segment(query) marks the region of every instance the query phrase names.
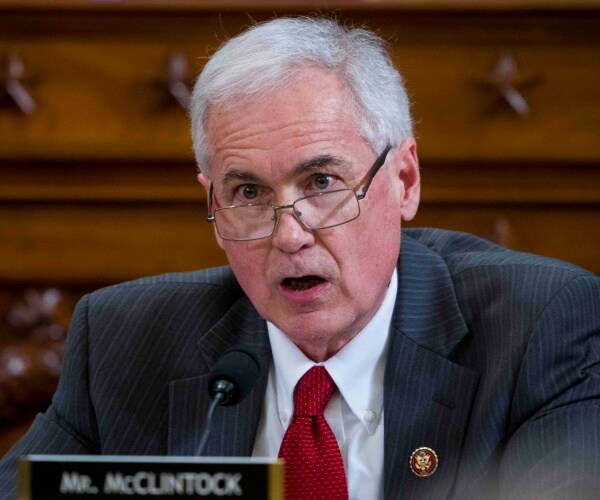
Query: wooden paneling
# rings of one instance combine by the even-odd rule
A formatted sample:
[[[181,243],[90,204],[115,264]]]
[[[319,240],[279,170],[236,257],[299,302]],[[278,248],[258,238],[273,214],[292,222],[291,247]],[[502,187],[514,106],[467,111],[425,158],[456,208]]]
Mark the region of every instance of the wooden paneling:
[[[441,14],[401,12],[392,17],[379,12],[357,11],[352,18],[375,28],[390,41],[394,60],[405,76],[413,99],[422,159],[543,159],[592,162],[600,157],[600,86],[596,85],[600,70],[600,17],[578,12],[558,16],[537,14],[519,18],[514,14]],[[250,22],[247,16],[235,13],[225,16],[198,11],[178,15],[176,11],[157,16],[103,11],[99,14],[80,12],[67,15],[49,14],[31,19],[31,15],[5,13],[7,26],[0,38],[0,55],[17,54],[26,65],[26,82],[39,108],[28,117],[9,109],[0,111],[0,158],[25,159],[158,159],[190,161],[192,157],[189,123],[184,111],[175,105],[165,106],[165,95],[148,82],[165,76],[168,56],[179,51],[189,59],[190,75],[197,75],[205,58],[229,34],[235,34]],[[516,84],[532,82],[520,89],[531,109],[530,115],[522,119],[500,101],[495,91],[476,82],[490,74],[500,55],[511,54],[519,68]],[[258,11],[256,19],[268,17]]]
[[[186,160],[192,157],[188,121],[183,110],[174,106],[167,108],[161,105],[163,96],[144,81],[159,76],[166,67],[169,50],[163,42],[114,40],[103,41],[40,40],[0,45],[0,53],[15,53],[22,59],[33,78],[41,81],[31,84],[31,92],[39,108],[28,117],[14,111],[0,113],[0,128],[4,133],[5,140],[0,141],[0,156],[6,158],[85,158],[97,159],[120,158],[158,158]]]
[[[0,4],[0,55],[17,54],[25,64],[24,82],[39,106],[27,117],[14,108],[0,107],[0,279],[10,284],[103,284],[153,273],[196,268],[226,262],[205,219],[205,197],[196,181],[187,114],[173,102],[164,106],[166,94],[147,82],[165,77],[168,57],[177,51],[187,56],[191,76],[198,73],[206,57],[225,39],[250,23],[280,14],[313,12],[315,2],[218,2],[205,0],[94,2],[80,0],[15,2]],[[460,229],[498,238],[516,248],[567,259],[600,272],[595,228],[600,214],[600,6],[590,1],[575,2],[520,0],[430,2],[415,0],[409,2],[360,0],[356,2],[330,2],[319,10],[336,9],[335,16],[374,28],[389,40],[393,58],[405,77],[412,98],[423,176],[423,204],[415,223]],[[517,116],[490,85],[481,84],[504,54],[510,54],[518,68],[513,82],[531,108],[527,117]]]
[[[523,47],[519,44],[491,44],[484,47],[452,46],[425,46],[411,47],[408,54],[397,56],[399,67],[403,68],[414,97],[414,112],[418,120],[417,131],[424,160],[435,159],[523,160],[594,161],[600,157],[600,89],[597,78],[600,73],[600,46]],[[513,54],[520,67],[524,78],[536,78],[540,80],[538,84],[522,91],[531,110],[528,116],[521,118],[499,99],[494,91],[476,84],[476,76],[491,72],[494,62],[505,52]],[[431,68],[435,68],[435,85],[425,83],[431,76]]]
[[[84,9],[90,11],[127,11],[133,9],[137,12],[142,11],[204,11],[235,12],[253,10],[280,11],[290,9],[297,11],[315,11],[349,9],[364,9],[372,11],[384,10],[393,12],[411,10],[458,11],[517,11],[580,10],[598,8],[598,0],[428,0],[225,0],[130,0],[119,2],[91,2],[87,0],[3,0],[3,4],[7,9],[47,11]]]
[[[225,257],[214,241],[212,226],[206,222],[205,192],[195,181],[193,164],[68,164],[50,162],[42,166],[12,163],[0,170],[0,273],[5,283],[94,286],[130,279],[145,275],[225,264]],[[571,164],[567,171],[561,164],[490,162],[483,167],[478,163],[431,162],[422,166],[423,187],[421,208],[413,224],[469,231],[491,239],[499,223],[507,235],[500,241],[514,248],[569,260],[600,274],[600,233],[597,229],[600,210],[600,188],[597,165]]]
[[[119,203],[101,204],[34,204],[26,206],[10,205],[4,206],[0,228],[3,238],[0,254],[0,271],[4,281],[67,284],[103,284],[162,272],[186,270],[224,263],[224,259],[214,240],[212,228],[206,221],[206,210],[199,204],[123,204]]]

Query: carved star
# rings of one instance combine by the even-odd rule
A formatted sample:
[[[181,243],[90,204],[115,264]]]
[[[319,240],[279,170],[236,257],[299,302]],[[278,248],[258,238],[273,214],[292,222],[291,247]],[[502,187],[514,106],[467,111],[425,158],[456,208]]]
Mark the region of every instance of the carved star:
[[[0,105],[7,103],[16,107],[26,114],[32,114],[38,106],[26,86],[34,81],[31,77],[27,77],[24,63],[17,55],[12,53],[5,56],[0,67]]]
[[[165,76],[150,78],[145,82],[158,90],[165,96],[164,106],[170,106],[173,104],[177,104],[187,112],[191,101],[192,87],[192,78],[189,71],[188,61],[186,56],[178,51],[169,55]]]
[[[522,92],[527,89],[538,85],[541,81],[541,75],[531,75],[523,77],[519,72],[516,60],[510,53],[503,53],[496,62],[490,74],[476,77],[475,82],[479,85],[495,91],[503,103],[509,106],[519,117],[526,117],[531,112],[530,107]]]

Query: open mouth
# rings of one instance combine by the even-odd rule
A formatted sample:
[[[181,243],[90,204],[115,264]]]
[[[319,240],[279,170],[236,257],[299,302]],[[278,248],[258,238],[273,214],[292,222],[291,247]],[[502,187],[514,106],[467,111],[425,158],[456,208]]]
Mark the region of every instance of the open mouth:
[[[302,291],[307,290],[325,281],[317,276],[303,276],[301,277],[289,278],[285,278],[282,282],[282,286],[289,288],[295,291]]]

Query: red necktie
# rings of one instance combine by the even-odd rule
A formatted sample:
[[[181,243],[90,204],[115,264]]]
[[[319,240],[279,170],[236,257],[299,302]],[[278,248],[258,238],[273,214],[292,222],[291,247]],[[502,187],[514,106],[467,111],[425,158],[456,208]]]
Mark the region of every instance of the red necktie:
[[[315,366],[306,373],[297,384],[294,395],[294,414],[281,445],[279,457],[285,459],[285,500],[348,500],[347,485],[343,463],[338,445],[334,435],[326,421],[323,412],[336,388],[335,384],[323,366]]]

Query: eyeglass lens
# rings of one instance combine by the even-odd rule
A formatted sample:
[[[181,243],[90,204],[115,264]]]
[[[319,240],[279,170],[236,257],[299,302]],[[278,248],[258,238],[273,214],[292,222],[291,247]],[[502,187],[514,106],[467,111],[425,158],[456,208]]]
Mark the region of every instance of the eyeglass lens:
[[[315,195],[296,200],[293,205],[293,209],[298,220],[308,229],[321,229],[338,225],[348,222],[358,217],[360,210],[355,193],[352,189],[344,189]],[[215,220],[219,234],[223,239],[246,240],[258,239],[270,236],[274,232],[278,216],[276,212],[282,208],[263,204],[226,207],[215,211]]]

